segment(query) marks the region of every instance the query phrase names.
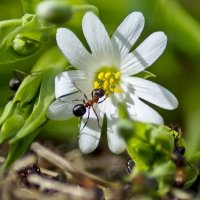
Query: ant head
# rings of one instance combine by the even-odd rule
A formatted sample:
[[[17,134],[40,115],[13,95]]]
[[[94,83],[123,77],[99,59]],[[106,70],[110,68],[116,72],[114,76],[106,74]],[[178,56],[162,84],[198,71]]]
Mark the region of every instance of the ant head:
[[[98,89],[94,89],[92,92],[93,97],[94,96],[98,96],[100,98],[104,96],[105,95],[105,91],[103,89],[99,88]]]
[[[80,117],[84,115],[86,112],[86,106],[83,104],[79,104],[75,105],[73,109],[73,113],[76,117]]]
[[[14,91],[18,91],[17,90],[19,87],[22,81],[18,78],[12,78],[9,83],[9,88]]]

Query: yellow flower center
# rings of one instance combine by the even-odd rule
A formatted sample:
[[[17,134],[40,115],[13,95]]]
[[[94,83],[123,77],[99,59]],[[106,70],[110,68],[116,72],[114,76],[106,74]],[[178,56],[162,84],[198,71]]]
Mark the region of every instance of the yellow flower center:
[[[95,89],[100,88],[104,90],[107,96],[109,93],[120,92],[121,94],[122,90],[119,86],[120,78],[120,73],[116,68],[112,67],[102,67],[96,74],[96,76],[94,82],[94,87]]]

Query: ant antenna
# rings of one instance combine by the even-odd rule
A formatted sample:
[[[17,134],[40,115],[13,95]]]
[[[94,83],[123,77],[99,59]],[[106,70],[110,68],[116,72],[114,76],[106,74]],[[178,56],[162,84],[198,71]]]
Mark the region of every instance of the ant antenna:
[[[87,94],[83,93],[83,91],[79,88],[77,86],[73,80],[73,83],[77,90],[83,94],[87,101],[89,101],[89,100],[86,95]]]

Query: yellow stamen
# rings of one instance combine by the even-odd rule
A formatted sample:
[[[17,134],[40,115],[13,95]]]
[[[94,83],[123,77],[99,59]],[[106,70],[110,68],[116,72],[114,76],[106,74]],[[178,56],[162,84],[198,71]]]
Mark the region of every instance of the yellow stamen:
[[[123,92],[121,88],[114,88],[114,91],[112,92],[122,93]]]
[[[112,84],[116,83],[115,82],[115,79],[114,78],[110,78],[110,79],[109,83]]]
[[[105,78],[109,78],[111,76],[111,72],[106,72],[105,74]]]
[[[98,75],[98,79],[101,80],[102,80],[104,76],[104,72],[100,72]]]
[[[114,89],[112,88],[111,87],[109,91],[112,93],[114,92]]]
[[[103,88],[105,91],[108,90],[109,85],[108,81],[104,81],[103,86]]]
[[[116,68],[111,66],[112,67],[109,67],[105,66],[101,68],[101,71],[99,71],[96,73],[96,77],[93,83],[94,89],[101,88],[105,91],[106,96],[109,96],[109,93],[122,92],[123,92],[121,88],[120,87],[120,78],[121,74],[120,73]]]
[[[116,72],[118,73],[115,73],[115,79],[118,80],[120,79],[120,72]]]
[[[99,84],[98,81],[95,81],[94,83],[94,87],[95,89],[99,88]]]

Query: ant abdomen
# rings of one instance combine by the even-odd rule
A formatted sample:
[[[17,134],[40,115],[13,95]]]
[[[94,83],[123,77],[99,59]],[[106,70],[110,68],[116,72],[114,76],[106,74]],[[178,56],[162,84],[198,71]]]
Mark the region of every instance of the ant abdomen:
[[[86,112],[86,106],[83,104],[79,104],[75,105],[73,109],[73,113],[76,117],[80,117],[84,115]]]
[[[16,78],[12,78],[9,83],[9,88],[14,91],[17,91],[22,81],[18,78],[14,77]]]

